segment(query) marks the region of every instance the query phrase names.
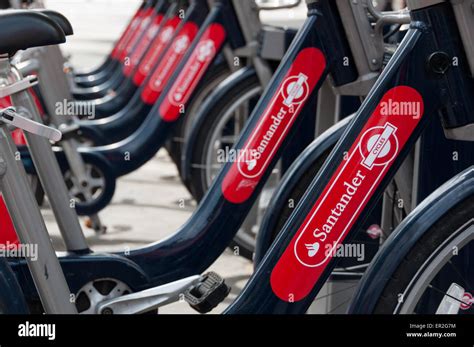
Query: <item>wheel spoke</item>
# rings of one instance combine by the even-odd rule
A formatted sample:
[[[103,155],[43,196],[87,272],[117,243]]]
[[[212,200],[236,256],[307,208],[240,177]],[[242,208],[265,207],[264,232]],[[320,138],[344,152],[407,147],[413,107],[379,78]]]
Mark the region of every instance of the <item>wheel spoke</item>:
[[[431,284],[427,286],[429,288],[440,294],[444,296],[447,296],[452,299],[460,303],[461,304],[469,304],[447,293],[447,292],[440,289],[436,287]]]
[[[105,180],[102,178],[90,178],[88,181],[89,186],[91,189],[94,188],[103,188],[105,185]]]

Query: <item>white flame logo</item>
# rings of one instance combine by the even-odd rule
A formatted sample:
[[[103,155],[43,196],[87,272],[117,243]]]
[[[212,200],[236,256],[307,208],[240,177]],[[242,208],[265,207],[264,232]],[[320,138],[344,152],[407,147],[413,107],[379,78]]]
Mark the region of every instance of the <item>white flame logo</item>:
[[[312,244],[305,244],[306,247],[308,251],[308,256],[310,257],[314,257],[317,253],[319,251],[320,245],[318,242],[316,242]]]
[[[257,161],[256,159],[252,159],[254,160],[247,161],[247,170],[250,172],[256,167]]]

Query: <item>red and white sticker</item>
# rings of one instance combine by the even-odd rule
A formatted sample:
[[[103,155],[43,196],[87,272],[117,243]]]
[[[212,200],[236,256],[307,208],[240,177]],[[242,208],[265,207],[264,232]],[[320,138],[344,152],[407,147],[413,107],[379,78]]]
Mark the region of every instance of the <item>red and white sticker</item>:
[[[465,292],[463,297],[462,300],[462,304],[460,305],[460,309],[463,310],[470,310],[474,302],[474,299],[472,294],[468,292]]]
[[[2,195],[0,193],[0,249],[12,249],[19,245],[20,243],[18,239],[14,225],[10,216]]]
[[[154,18],[153,13],[153,9],[149,8],[145,13],[141,21],[134,32],[131,35],[129,40],[122,51],[120,55],[121,62],[123,61],[131,55],[132,51],[139,42],[140,39],[145,32],[152,23]]]
[[[132,19],[128,25],[126,29],[115,46],[111,54],[111,56],[115,59],[119,59],[120,56],[128,41],[133,33],[137,28],[143,17],[146,11],[142,10],[139,10]]]
[[[187,22],[180,31],[178,35],[174,38],[173,43],[166,52],[163,58],[153,73],[142,92],[141,97],[143,101],[148,104],[153,104],[158,98],[172,75],[190,46],[199,29],[195,23]]]
[[[153,14],[155,9],[151,8],[146,11],[146,12],[142,19],[137,28],[130,37],[129,41],[126,44],[119,57],[120,61],[124,62],[126,58],[128,58],[139,41],[140,39],[152,22],[154,17]]]
[[[324,271],[335,249],[343,242],[349,231],[372,196],[397,156],[412,134],[423,115],[424,105],[422,97],[415,89],[407,86],[401,86],[391,89],[386,93],[334,174],[272,271],[270,281],[273,292],[283,301],[294,302],[301,300],[308,295]]]
[[[326,66],[326,58],[318,48],[305,48],[297,56],[262,116],[246,143],[238,153],[237,160],[232,165],[222,183],[222,191],[225,198],[232,203],[243,203],[248,199],[261,179],[301,111],[304,104],[321,78]]]
[[[140,86],[151,71],[154,66],[158,63],[158,60],[161,56],[174,34],[176,29],[181,21],[179,17],[172,17],[165,22],[157,37],[153,41],[150,46],[134,76],[133,81],[136,86]]]
[[[150,46],[151,42],[156,38],[159,31],[161,23],[163,19],[163,15],[158,14],[153,21],[153,23],[149,27],[137,45],[136,49],[132,53],[128,62],[124,67],[123,71],[124,75],[128,77],[134,71],[135,67],[139,64],[140,60],[144,55],[146,51]]]
[[[226,35],[225,29],[221,24],[213,23],[206,29],[192,53],[189,59],[168,93],[166,98],[160,106],[159,111],[162,118],[166,121],[175,121],[179,116],[181,107],[186,104],[202,77],[220,49],[225,39]]]

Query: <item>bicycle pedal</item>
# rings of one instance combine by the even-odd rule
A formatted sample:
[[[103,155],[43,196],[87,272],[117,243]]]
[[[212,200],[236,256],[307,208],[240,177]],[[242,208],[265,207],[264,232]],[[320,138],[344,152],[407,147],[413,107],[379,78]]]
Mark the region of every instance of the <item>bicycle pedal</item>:
[[[201,281],[186,291],[184,295],[185,299],[192,308],[201,313],[208,313],[227,297],[231,288],[227,286],[224,279],[214,272],[210,272],[204,275],[203,274]]]

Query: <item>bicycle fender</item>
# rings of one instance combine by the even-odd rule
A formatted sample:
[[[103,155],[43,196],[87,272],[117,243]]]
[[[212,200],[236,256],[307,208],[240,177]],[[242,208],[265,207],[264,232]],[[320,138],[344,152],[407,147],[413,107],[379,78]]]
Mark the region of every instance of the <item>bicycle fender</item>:
[[[366,271],[359,284],[348,310],[348,314],[368,314],[373,312],[377,299],[381,294],[387,283],[399,264],[417,242],[430,228],[436,222],[458,203],[474,194],[474,166],[471,166],[442,185],[417,206],[389,237],[377,254]]]
[[[191,169],[191,164],[187,158],[190,158],[193,149],[198,139],[199,130],[203,125],[206,120],[208,115],[218,102],[222,98],[233,88],[238,84],[256,74],[254,67],[245,67],[240,69],[232,74],[219,84],[219,85],[205,100],[195,116],[191,126],[191,130],[184,143],[183,153],[181,163],[182,170],[181,175],[184,182],[186,182],[190,179]]]
[[[112,167],[107,159],[102,154],[91,152],[80,152],[81,156],[85,164],[92,164],[101,171],[106,183],[106,188],[100,197],[92,202],[76,202],[76,211],[78,215],[82,216],[86,215],[87,216],[98,213],[110,203],[115,193],[116,183],[117,178]],[[55,146],[53,148],[56,158],[63,173],[69,169],[69,163],[61,147]]]
[[[256,268],[271,245],[272,233],[279,217],[278,213],[287,202],[285,197],[291,192],[299,181],[301,177],[327,150],[335,145],[342,135],[353,116],[351,116],[342,120],[328,129],[313,141],[295,160],[286,172],[274,193],[265,213],[257,236],[256,247],[254,259],[254,267]]]
[[[22,289],[15,275],[9,265],[7,259],[2,257],[0,260],[0,286],[1,290],[0,301],[0,310],[5,314],[27,314],[29,310],[26,303]]]

